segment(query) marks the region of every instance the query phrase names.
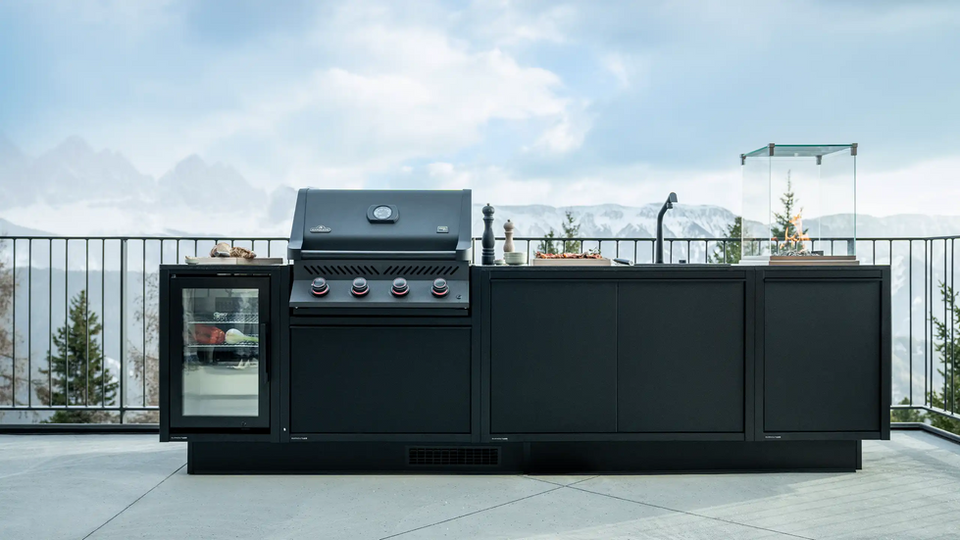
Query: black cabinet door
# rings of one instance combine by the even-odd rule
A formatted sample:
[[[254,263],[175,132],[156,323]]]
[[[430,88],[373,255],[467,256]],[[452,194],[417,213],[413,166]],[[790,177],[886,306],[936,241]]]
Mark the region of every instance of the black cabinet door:
[[[602,433],[616,431],[616,283],[551,280],[534,281],[493,280],[491,284],[490,389],[490,433]]]
[[[881,281],[769,280],[764,285],[763,378],[763,427],[765,432],[848,432],[879,431],[881,426]]]
[[[742,432],[744,428],[744,327],[745,286],[743,281],[665,281],[640,280],[620,283],[618,315],[618,426],[620,432]]]
[[[292,327],[291,332],[291,428],[293,433],[386,434],[424,433],[422,434],[470,433],[470,328],[430,327]]]

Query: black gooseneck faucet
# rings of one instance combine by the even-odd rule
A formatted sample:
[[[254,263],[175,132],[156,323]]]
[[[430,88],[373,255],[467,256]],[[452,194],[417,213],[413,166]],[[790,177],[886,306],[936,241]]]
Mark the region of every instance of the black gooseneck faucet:
[[[671,192],[663,206],[660,210],[657,218],[656,233],[656,255],[655,264],[663,264],[663,219],[667,210],[673,208],[673,204],[678,202],[676,193]]]

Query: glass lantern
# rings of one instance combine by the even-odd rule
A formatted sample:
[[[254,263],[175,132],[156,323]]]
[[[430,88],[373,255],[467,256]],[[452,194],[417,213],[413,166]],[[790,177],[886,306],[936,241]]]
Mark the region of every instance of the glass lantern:
[[[856,259],[856,166],[857,144],[803,145],[779,145],[772,143],[764,147],[741,155],[742,187],[741,264],[763,264],[778,256],[842,257]]]

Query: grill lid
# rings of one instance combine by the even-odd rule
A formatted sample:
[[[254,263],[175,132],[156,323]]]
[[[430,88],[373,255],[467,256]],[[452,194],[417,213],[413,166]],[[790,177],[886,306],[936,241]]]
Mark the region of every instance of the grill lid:
[[[292,260],[317,259],[419,259],[468,260],[470,252],[470,231],[471,190],[325,190],[304,188],[299,190],[287,256]]]

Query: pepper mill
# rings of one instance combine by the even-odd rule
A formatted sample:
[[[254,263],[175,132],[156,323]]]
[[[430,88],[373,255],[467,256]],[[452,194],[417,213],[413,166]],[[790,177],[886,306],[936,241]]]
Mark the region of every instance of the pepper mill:
[[[495,239],[492,227],[494,218],[493,217],[495,210],[488,202],[482,209],[484,225],[484,230],[482,237],[481,265],[494,265],[495,261]]]
[[[514,229],[514,224],[508,219],[504,226],[505,241],[503,249],[504,253],[514,252],[515,249],[513,241]]]

